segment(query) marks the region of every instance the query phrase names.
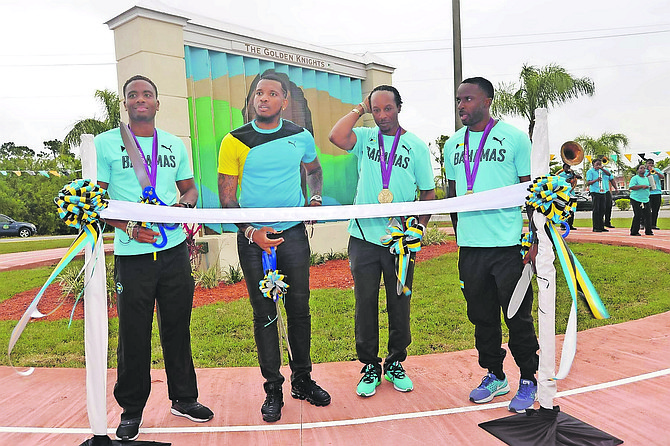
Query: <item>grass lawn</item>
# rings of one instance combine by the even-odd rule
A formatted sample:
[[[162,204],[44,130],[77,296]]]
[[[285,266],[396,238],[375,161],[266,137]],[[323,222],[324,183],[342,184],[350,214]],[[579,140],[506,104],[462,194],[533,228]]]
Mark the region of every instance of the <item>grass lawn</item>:
[[[62,248],[66,248],[70,246],[74,240],[76,233],[70,238],[55,238],[43,240],[35,240],[27,238],[13,238],[4,240],[0,245],[0,254],[7,254],[21,252],[26,252],[49,249]],[[113,233],[105,233],[103,236],[103,240],[105,244],[113,243]]]
[[[611,316],[608,320],[593,320],[584,300],[580,298],[578,308],[578,330],[636,319],[670,310],[670,265],[669,254],[653,250],[572,242],[571,247],[592,280]],[[467,319],[465,305],[459,286],[455,252],[419,264],[416,270],[412,303],[412,343],[409,348],[410,356],[474,348],[474,328]],[[247,298],[229,303],[218,303],[194,309],[192,319],[192,347],[196,367],[257,366],[253,335],[251,309]],[[352,290],[320,289],[312,291],[311,303],[312,321],[312,357],[314,363],[355,360],[354,329],[354,298]],[[70,367],[84,367],[83,321],[74,321],[69,329],[67,320],[53,322],[31,322],[14,349],[12,360],[15,366]],[[557,333],[565,332],[571,299],[557,260]],[[388,329],[383,288],[380,299],[380,355],[385,357]],[[108,367],[116,367],[116,343],[118,320],[109,320],[109,336]],[[152,365],[157,368],[163,368],[157,326],[154,322]],[[27,276],[35,275],[35,279],[24,279],[24,289],[41,285],[50,271],[22,271]],[[5,349],[16,321],[0,321],[0,349]],[[0,273],[0,281],[8,284],[6,273]],[[8,365],[7,356],[0,357],[0,365]],[[648,279],[653,271],[653,281]]]

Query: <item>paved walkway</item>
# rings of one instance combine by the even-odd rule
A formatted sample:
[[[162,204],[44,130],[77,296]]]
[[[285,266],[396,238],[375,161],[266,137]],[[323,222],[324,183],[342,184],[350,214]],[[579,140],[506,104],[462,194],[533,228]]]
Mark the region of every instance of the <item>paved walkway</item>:
[[[269,424],[261,420],[259,409],[263,400],[262,381],[257,367],[198,369],[200,400],[214,409],[215,417],[210,423],[196,424],[170,414],[164,370],[152,370],[152,392],[146,409],[140,440],[170,442],[174,445],[348,445],[388,444],[421,445],[438,442],[451,445],[503,445],[479,427],[478,423],[510,416],[506,408],[512,393],[486,404],[475,405],[468,402],[467,394],[482,379],[475,349],[458,352],[409,357],[404,364],[415,383],[415,391],[403,394],[384,381],[373,397],[364,399],[354,393],[361,365],[357,362],[315,364],[313,377],[331,393],[333,401],[329,407],[319,408],[291,398],[289,383],[284,384],[285,405],[280,422]],[[564,412],[624,440],[629,445],[666,445],[670,415],[666,402],[670,380],[670,311],[639,320],[583,331],[578,334],[578,350],[570,375],[558,383],[559,392],[554,402]],[[39,368],[29,377],[18,376],[9,366],[0,369],[0,445],[77,445],[91,437],[86,411],[85,371],[81,369]],[[657,231],[655,236],[629,237],[627,229],[618,228],[606,233],[594,233],[585,227],[569,234],[568,240],[636,246],[670,251],[670,231]],[[108,370],[107,411],[109,433],[112,437],[120,415],[112,393],[116,370]],[[508,355],[505,366],[511,383],[519,382],[517,372]],[[31,252],[33,259],[44,256]]]

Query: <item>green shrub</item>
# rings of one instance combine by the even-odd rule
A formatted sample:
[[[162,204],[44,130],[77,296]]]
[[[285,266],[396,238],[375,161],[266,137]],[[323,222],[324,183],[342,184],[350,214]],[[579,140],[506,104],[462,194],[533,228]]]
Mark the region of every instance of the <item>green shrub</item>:
[[[78,297],[83,299],[84,279],[85,274],[80,263],[68,265],[57,277],[58,282],[62,288],[62,295],[64,299],[69,298],[75,299]],[[108,304],[111,308],[116,302],[116,287],[114,275],[114,261],[112,257],[105,260],[106,280],[106,291]]]
[[[242,270],[239,266],[228,265],[228,270],[223,273],[222,281],[227,284],[232,284],[237,283],[243,280],[244,276]]]
[[[631,209],[630,200],[626,198],[622,198],[615,201],[615,204],[619,210],[624,211]]]
[[[432,224],[434,225],[430,228],[426,228],[422,240],[422,245],[425,246],[432,245],[436,245],[446,243],[447,239],[447,234],[444,232],[438,229],[436,224]]]
[[[223,279],[221,272],[217,265],[214,265],[205,271],[197,270],[194,271],[194,275],[195,285],[205,289],[209,289],[217,287]]]

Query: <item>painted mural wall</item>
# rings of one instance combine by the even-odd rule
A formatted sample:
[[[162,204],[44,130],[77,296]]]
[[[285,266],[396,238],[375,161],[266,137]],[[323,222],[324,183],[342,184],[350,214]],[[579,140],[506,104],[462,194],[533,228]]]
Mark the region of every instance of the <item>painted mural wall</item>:
[[[349,204],[353,202],[357,180],[355,157],[332,145],[328,140],[328,134],[334,123],[362,100],[361,80],[322,71],[201,48],[185,46],[185,58],[194,170],[195,177],[200,193],[200,204],[206,208],[219,208],[217,177],[218,152],[221,141],[226,134],[254,118],[250,98],[260,76],[269,69],[287,77],[290,83],[289,104],[282,116],[308,129],[314,135],[317,153],[323,169],[324,184],[322,193],[324,205]],[[235,231],[234,225],[213,225],[209,227],[219,232],[224,230]]]

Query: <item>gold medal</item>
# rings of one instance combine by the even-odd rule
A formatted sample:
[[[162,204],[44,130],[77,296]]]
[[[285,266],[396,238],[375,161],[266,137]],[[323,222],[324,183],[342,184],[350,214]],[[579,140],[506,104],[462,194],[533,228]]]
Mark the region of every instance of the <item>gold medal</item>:
[[[473,191],[471,190],[467,190],[466,193],[466,195],[473,194]]]
[[[392,192],[388,189],[382,189],[378,195],[378,199],[379,203],[391,203],[393,200],[393,196]]]

